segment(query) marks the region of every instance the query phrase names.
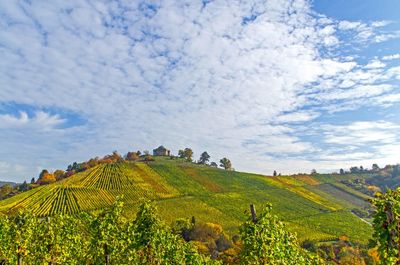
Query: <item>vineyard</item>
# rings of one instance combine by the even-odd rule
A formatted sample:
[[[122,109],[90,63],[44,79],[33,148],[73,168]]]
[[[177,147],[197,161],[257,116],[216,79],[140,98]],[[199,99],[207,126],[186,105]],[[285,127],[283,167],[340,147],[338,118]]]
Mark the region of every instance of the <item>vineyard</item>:
[[[261,175],[230,171],[180,161],[156,157],[156,161],[148,163],[140,162],[124,162],[109,164],[102,164],[57,182],[27,191],[5,200],[0,201],[0,213],[14,213],[21,209],[28,209],[34,214],[41,217],[60,213],[69,214],[102,209],[110,205],[118,196],[122,196],[125,204],[124,215],[129,218],[134,217],[138,206],[141,200],[148,199],[156,201],[162,218],[168,223],[178,218],[190,218],[194,216],[201,221],[221,224],[228,233],[233,234],[238,232],[238,226],[245,218],[244,212],[251,202],[260,206],[267,202],[272,203],[274,213],[288,224],[288,229],[297,232],[300,239],[328,240],[345,235],[356,241],[367,242],[372,230],[367,223],[351,213],[352,209],[367,207],[366,196],[340,183],[343,177],[339,175],[316,175],[269,177]]]
[[[123,195],[126,203],[136,204],[141,199],[147,199],[168,198],[177,194],[175,189],[155,177],[151,169],[144,164],[139,165],[117,164],[106,164],[98,166],[83,173],[79,173],[75,176],[47,186],[42,186],[28,192],[16,196],[9,200],[0,202],[0,210],[5,209],[9,211],[14,212],[21,208],[30,209],[32,213],[38,216],[46,216],[60,213],[69,214],[77,213],[83,210],[88,210],[101,209],[112,204],[116,197]]]

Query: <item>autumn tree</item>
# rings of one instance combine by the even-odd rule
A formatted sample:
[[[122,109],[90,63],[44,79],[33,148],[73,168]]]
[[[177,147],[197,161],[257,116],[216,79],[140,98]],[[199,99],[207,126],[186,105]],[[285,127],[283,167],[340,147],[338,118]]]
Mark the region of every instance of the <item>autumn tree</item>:
[[[230,160],[227,158],[225,157],[221,159],[220,162],[220,166],[224,168],[226,170],[230,170],[232,169],[232,165]]]
[[[183,158],[190,162],[192,161],[193,153],[192,149],[190,148],[186,148],[183,150],[179,150],[178,152],[178,156],[181,158]]]
[[[87,162],[88,167],[91,168],[97,166],[99,163],[99,158],[97,157],[93,158],[92,158],[88,161]]]
[[[37,182],[38,184],[43,185],[52,183],[56,181],[55,175],[51,173],[50,174],[48,170],[44,169],[40,174]]]
[[[210,156],[205,150],[201,155],[199,159],[199,164],[207,164],[209,162]]]
[[[0,199],[2,199],[6,197],[7,195],[13,191],[13,189],[12,185],[8,184],[6,184],[0,187]]]
[[[137,152],[128,152],[125,157],[125,160],[130,161],[137,161],[139,158],[139,154],[138,156]]]
[[[55,170],[53,173],[56,179],[58,180],[62,178],[64,176],[65,172],[66,171],[62,170],[58,169],[59,170]]]

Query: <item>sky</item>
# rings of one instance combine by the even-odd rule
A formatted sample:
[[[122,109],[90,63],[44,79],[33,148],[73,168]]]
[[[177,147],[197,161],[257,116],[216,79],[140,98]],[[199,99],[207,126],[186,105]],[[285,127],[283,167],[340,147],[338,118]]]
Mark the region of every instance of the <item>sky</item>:
[[[228,156],[236,170],[268,174],[276,170],[282,174],[312,171],[329,172],[360,165],[370,168],[373,162],[382,165],[400,163],[400,12],[399,0],[292,0],[288,1],[274,0],[130,1],[56,0],[9,0],[0,3],[0,179],[20,182],[37,176],[42,169],[65,169],[70,163],[108,154],[116,150],[122,154],[135,150],[151,150],[162,144],[176,154],[180,148],[192,147],[196,160],[203,150],[209,153],[213,162]]]

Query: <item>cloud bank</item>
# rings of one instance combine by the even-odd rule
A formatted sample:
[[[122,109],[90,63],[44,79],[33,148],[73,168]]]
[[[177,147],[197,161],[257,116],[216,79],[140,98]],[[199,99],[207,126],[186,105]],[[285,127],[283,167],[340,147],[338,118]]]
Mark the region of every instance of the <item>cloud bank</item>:
[[[396,85],[400,79],[400,67],[394,63],[398,55],[392,54],[362,62],[354,56],[345,55],[343,49],[350,49],[349,45],[363,47],[397,38],[399,33],[383,31],[389,22],[338,21],[313,11],[311,3],[305,0],[282,1],[111,1],[4,1],[0,3],[0,100],[0,144],[6,147],[0,150],[0,173],[15,179],[22,179],[36,174],[40,168],[64,167],[69,163],[108,153],[116,149],[123,152],[133,149],[150,149],[162,143],[176,152],[178,148],[190,146],[199,154],[206,149],[215,161],[224,155],[230,157],[236,169],[269,173],[275,169],[284,172],[308,171],[312,169],[335,169],[339,164],[336,157],[343,154],[334,144],[345,143],[353,134],[355,139],[374,139],[375,153],[370,153],[367,149],[347,150],[347,155],[356,163],[368,162],[374,158],[391,160],[392,153],[382,146],[388,145],[387,135],[395,146],[400,144],[399,139],[390,132],[396,124],[383,121],[368,121],[383,128],[378,131],[371,130],[361,137],[351,128],[365,124],[348,117],[343,124],[323,119],[328,116],[373,105],[377,108],[392,108],[400,102],[399,92]],[[317,124],[321,128],[308,133],[304,128],[311,124]],[[25,170],[10,170],[17,164],[24,164]],[[349,136],[335,134],[338,130],[349,130]],[[31,113],[22,110],[17,106],[29,106]]]

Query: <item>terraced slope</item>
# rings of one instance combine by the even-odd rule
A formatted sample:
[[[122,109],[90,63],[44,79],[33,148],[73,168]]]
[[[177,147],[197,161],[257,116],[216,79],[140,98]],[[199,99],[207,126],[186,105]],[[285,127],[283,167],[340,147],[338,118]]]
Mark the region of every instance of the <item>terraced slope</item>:
[[[122,195],[125,201],[125,214],[129,219],[136,211],[136,207],[141,199],[151,199],[157,201],[160,213],[167,223],[179,218],[195,216],[200,221],[219,223],[231,234],[237,232],[238,225],[247,217],[245,211],[251,202],[260,207],[264,203],[269,202],[273,204],[274,210],[288,224],[290,229],[297,232],[301,239],[329,240],[345,234],[355,241],[366,242],[371,234],[371,227],[350,212],[350,210],[367,205],[364,197],[355,191],[341,186],[335,176],[323,176],[269,177],[260,175],[228,171],[159,157],[153,163],[121,163],[101,165],[50,185],[42,186],[0,202],[0,212],[12,212],[22,208],[29,209],[39,216],[45,216],[57,213],[76,213],[83,210],[96,210],[111,204],[116,197]]]

